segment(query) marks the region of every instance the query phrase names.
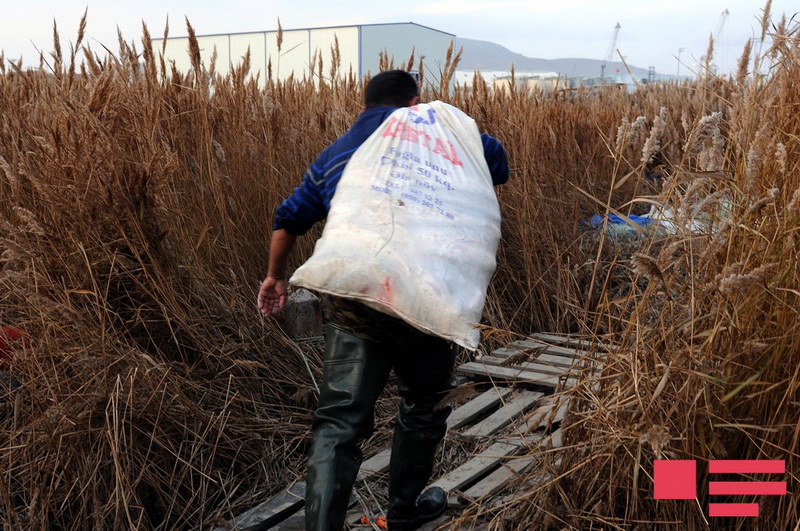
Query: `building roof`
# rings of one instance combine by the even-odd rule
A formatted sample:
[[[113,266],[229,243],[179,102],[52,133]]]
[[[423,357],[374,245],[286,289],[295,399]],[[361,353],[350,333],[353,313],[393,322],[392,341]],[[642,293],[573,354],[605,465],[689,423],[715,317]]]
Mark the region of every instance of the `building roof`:
[[[453,37],[457,35],[433,28],[412,22],[392,22],[390,23],[358,24],[297,28],[281,28],[282,31],[290,31],[319,30],[345,28],[386,26],[393,25],[412,25]],[[223,33],[218,33],[197,35],[197,37],[211,37],[240,35],[244,35],[258,33],[273,33],[279,31],[276,29],[263,30]],[[182,36],[169,36],[166,40],[175,39],[184,39],[188,37],[186,34]],[[151,40],[163,40],[163,37],[155,37]]]

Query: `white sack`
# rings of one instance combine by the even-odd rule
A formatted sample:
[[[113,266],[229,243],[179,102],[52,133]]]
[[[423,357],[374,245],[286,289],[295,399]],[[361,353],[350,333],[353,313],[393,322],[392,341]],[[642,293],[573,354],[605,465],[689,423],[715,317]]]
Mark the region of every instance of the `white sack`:
[[[500,212],[478,130],[474,121],[460,110],[441,101],[396,110],[354,154],[345,169],[333,198],[325,227],[311,258],[297,270],[290,280],[294,285],[363,302],[369,306],[402,319],[420,330],[451,340],[469,349],[477,349],[480,335],[474,325],[480,321],[489,282],[496,266],[495,255],[500,236]]]

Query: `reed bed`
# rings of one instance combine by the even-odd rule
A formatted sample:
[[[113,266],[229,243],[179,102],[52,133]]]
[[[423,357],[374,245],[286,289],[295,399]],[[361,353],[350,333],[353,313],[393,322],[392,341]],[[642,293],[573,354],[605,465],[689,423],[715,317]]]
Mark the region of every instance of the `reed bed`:
[[[266,249],[273,213],[319,150],[344,131],[361,109],[361,80],[320,63],[313,79],[268,80],[262,88],[249,76],[248,60],[224,77],[195,57],[192,72],[176,72],[151,45],[147,27],[138,46],[120,39],[119,52],[102,60],[82,41],[83,28],[67,54],[55,36],[53,53],[32,70],[0,58],[0,324],[24,331],[12,347],[8,381],[0,386],[0,526],[13,529],[208,528],[249,508],[302,474],[321,347],[288,339],[278,321],[261,319],[253,301],[267,262]],[[761,522],[786,530],[798,521],[798,309],[800,302],[797,229],[800,224],[800,63],[797,27],[792,21],[773,22],[766,5],[763,30],[773,46],[752,58],[748,47],[738,75],[729,80],[707,75],[692,83],[647,85],[632,93],[611,89],[546,95],[519,89],[489,91],[480,83],[443,92],[459,58],[453,53],[436,80],[425,79],[425,99],[447,99],[475,117],[482,129],[498,137],[508,149],[514,175],[499,191],[504,219],[498,271],[487,302],[485,350],[536,330],[579,333],[615,342],[620,347],[603,358],[603,372],[572,389],[565,448],[519,479],[503,506],[474,501],[452,528],[467,528],[481,521],[492,529],[702,528],[708,493],[700,488],[700,503],[652,500],[652,459],[699,459],[699,485],[707,484],[703,463],[710,459],[786,459],[788,494],[760,500]],[[676,230],[620,239],[581,223],[594,213],[642,213],[663,204],[673,211]],[[380,439],[393,413],[390,399],[380,402]],[[710,524],[756,529],[754,520],[717,521]],[[301,242],[297,262],[311,254],[313,235]],[[544,468],[553,471],[547,482],[536,478]]]
[[[585,172],[576,171],[565,181],[551,176],[550,187],[562,186],[560,195],[534,193],[529,203],[508,199],[509,218],[524,210],[517,226],[505,232],[505,245],[535,253],[549,244],[560,248],[562,258],[547,284],[561,288],[546,294],[556,299],[576,330],[620,345],[608,354],[596,354],[603,370],[565,393],[572,401],[564,426],[565,448],[546,452],[538,465],[520,477],[500,506],[476,502],[452,528],[469,528],[472,522],[487,519],[489,529],[796,529],[800,497],[796,487],[800,468],[798,412],[800,273],[797,231],[800,226],[800,157],[797,84],[800,79],[800,39],[797,22],[773,21],[766,5],[761,38],[772,39],[772,46],[753,58],[746,47],[735,79],[722,79],[709,75],[692,84],[649,87],[580,113],[598,119],[595,138],[604,138],[607,149],[585,140],[571,144],[573,137],[562,130],[554,135],[578,164],[588,145],[596,147]],[[523,224],[560,197],[580,203],[580,194],[567,195],[570,184],[590,193],[592,200],[622,214],[665,207],[674,213],[674,231],[652,233],[648,238],[613,238],[607,233],[585,235],[579,246],[555,237],[537,241],[532,226]],[[787,496],[709,496],[708,481],[708,460],[785,460],[786,474],[747,478],[765,481],[787,481]],[[697,460],[698,500],[653,500],[653,462],[656,458]],[[759,518],[710,518],[708,502],[759,502]],[[629,182],[649,171],[660,173],[661,192],[654,194]],[[517,146],[511,141],[517,163],[528,153],[532,169],[542,151]],[[569,112],[547,122],[550,128],[569,127]],[[539,124],[520,138],[535,143],[545,124]],[[598,171],[605,172],[601,190],[595,188]],[[523,279],[541,281],[541,268]],[[614,110],[619,127],[613,135],[614,116],[599,117]],[[513,113],[525,117],[525,105]],[[519,290],[525,298],[536,290]],[[585,214],[585,202],[574,211]],[[560,102],[542,104],[550,110]],[[529,110],[530,123],[538,112]]]

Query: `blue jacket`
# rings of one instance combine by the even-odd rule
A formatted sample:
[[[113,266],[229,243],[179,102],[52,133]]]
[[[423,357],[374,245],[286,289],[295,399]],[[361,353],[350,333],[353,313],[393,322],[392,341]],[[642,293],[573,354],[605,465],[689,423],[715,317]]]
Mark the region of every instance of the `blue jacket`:
[[[295,235],[301,235],[308,231],[315,223],[326,218],[330,207],[330,203],[344,169],[353,154],[361,145],[397,107],[380,106],[364,110],[349,130],[327,147],[307,170],[299,187],[281,204],[276,213],[273,229],[284,229]],[[488,164],[494,185],[504,184],[510,178],[506,152],[500,143],[494,138],[483,133],[481,137],[484,149],[484,154]]]

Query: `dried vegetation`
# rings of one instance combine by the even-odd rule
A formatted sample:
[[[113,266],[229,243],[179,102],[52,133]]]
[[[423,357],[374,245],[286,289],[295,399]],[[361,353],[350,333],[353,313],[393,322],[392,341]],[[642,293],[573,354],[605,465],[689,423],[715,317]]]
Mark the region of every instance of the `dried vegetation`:
[[[260,319],[253,300],[266,264],[266,244],[274,209],[297,183],[308,162],[358,115],[361,97],[359,80],[319,63],[314,81],[292,79],[259,87],[248,74],[248,60],[224,77],[201,65],[195,45],[193,72],[177,73],[152,47],[145,27],[141,51],[120,38],[119,53],[102,60],[82,43],[83,29],[67,54],[56,39],[53,53],[34,70],[0,58],[0,322],[24,330],[24,339],[12,343],[10,375],[0,386],[0,527],[14,529],[206,528],[257,503],[301,474],[320,347],[289,341],[277,323]],[[443,98],[461,107],[507,146],[513,168],[513,181],[500,189],[505,234],[486,312],[486,350],[532,331],[556,331],[598,336],[622,346],[604,359],[603,372],[572,389],[565,448],[547,459],[561,464],[550,481],[534,482],[534,473],[521,476],[507,502],[496,508],[475,499],[456,526],[482,521],[494,529],[536,528],[705,528],[704,508],[694,503],[652,501],[652,459],[785,459],[790,494],[761,499],[762,520],[786,530],[798,521],[800,321],[800,244],[800,43],[795,21],[772,23],[767,5],[762,32],[772,47],[751,57],[749,45],[734,79],[704,76],[694,83],[647,85],[632,93],[612,89],[545,95],[515,88],[491,93],[480,83],[444,94],[428,83],[426,98]],[[655,205],[669,206],[675,230],[619,238],[580,224],[593,213],[642,214]],[[386,428],[392,407],[382,401],[378,426]],[[457,55],[436,76],[446,81],[452,74]],[[305,239],[297,260],[309,255],[313,238]],[[701,505],[708,500],[700,465]],[[756,524],[742,519],[729,524],[744,528]]]

